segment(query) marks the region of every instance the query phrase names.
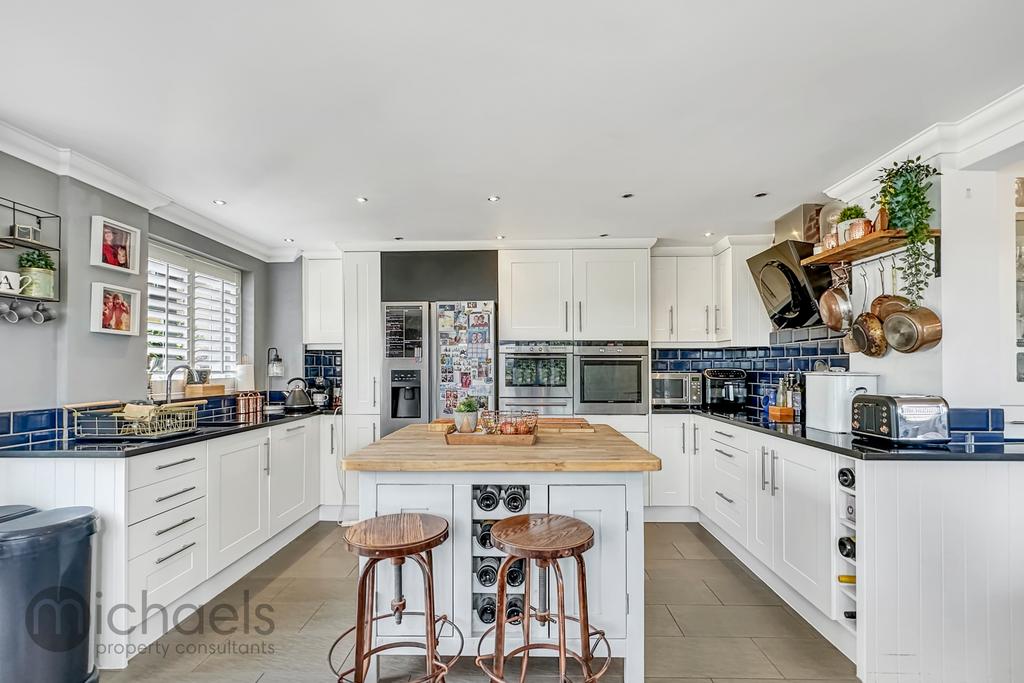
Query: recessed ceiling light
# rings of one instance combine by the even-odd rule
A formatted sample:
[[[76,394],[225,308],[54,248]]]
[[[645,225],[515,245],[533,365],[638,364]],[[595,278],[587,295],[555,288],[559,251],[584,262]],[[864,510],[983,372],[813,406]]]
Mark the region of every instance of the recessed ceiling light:
[[[755,198],[763,198],[769,195],[768,194],[767,192],[759,192],[754,195]]]
[[[705,237],[709,237],[713,235],[715,233],[711,232],[705,232],[704,235]]]
[[[607,233],[601,233],[599,236],[599,237],[604,238],[609,236],[609,234]]]
[[[496,236],[496,239],[501,240],[505,239],[505,236],[500,234]]]
[[[497,202],[501,199],[500,196],[496,195],[491,195],[486,199],[490,202]]]
[[[633,198],[635,195],[632,193],[626,193],[621,195],[621,198],[626,199]]]
[[[287,237],[285,239],[284,237],[284,242],[289,243],[294,243],[295,240],[293,238]]]
[[[220,199],[215,199],[214,201],[213,199],[213,204],[219,206],[223,206],[227,204],[226,200]]]
[[[400,236],[395,236],[393,239],[396,241],[400,241],[404,240],[404,237]]]
[[[366,203],[368,200],[368,198],[364,196],[359,196],[355,198],[358,203]]]

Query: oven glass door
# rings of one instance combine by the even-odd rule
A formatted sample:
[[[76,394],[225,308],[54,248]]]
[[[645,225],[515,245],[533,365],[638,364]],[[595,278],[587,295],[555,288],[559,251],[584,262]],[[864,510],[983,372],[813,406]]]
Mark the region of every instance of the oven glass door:
[[[502,356],[502,376],[501,396],[513,397],[556,398],[572,398],[572,356],[567,354],[538,355],[534,354],[508,354]]]
[[[577,406],[592,413],[601,413],[646,412],[646,403],[644,389],[645,375],[643,358],[621,358],[577,357],[579,374],[578,391],[576,398]]]

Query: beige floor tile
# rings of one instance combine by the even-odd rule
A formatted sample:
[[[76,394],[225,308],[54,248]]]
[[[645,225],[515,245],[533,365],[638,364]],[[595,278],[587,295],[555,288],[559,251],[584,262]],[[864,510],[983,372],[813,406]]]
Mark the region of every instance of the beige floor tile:
[[[723,604],[740,605],[780,605],[784,604],[780,597],[759,579],[741,576],[720,576],[707,578],[703,581],[713,593]]]
[[[274,598],[274,602],[302,602],[318,600],[333,600],[350,599],[355,600],[356,582],[355,578],[339,578],[337,579],[295,579]]]
[[[859,683],[859,679],[854,677],[850,678],[807,679],[785,679],[787,683]],[[757,683],[758,679],[713,678],[713,683]],[[668,679],[658,679],[657,683],[668,683]]]
[[[693,538],[695,539],[678,539],[673,542],[673,546],[680,555],[685,559],[701,560],[702,559],[733,559],[734,557],[729,550],[713,539],[708,540]]]
[[[761,638],[757,638],[754,642],[780,671],[788,678],[804,679],[839,677],[850,677],[856,675],[855,665],[831,645],[822,639]]]
[[[713,683],[712,679],[708,678],[657,678],[645,677],[645,683]]]
[[[777,670],[751,639],[741,638],[682,637],[647,637],[645,655],[646,676],[652,678],[705,677],[717,677],[783,678]]]
[[[668,609],[684,636],[765,637],[809,638],[814,636],[813,630],[803,621],[794,617],[780,606],[739,606],[669,605]]]
[[[646,636],[678,636],[683,635],[668,608],[663,605],[648,605],[645,610],[645,632]]]
[[[721,577],[732,578],[746,578],[750,576],[740,562],[736,560],[708,559],[684,559],[680,560],[653,560],[646,562],[646,570],[651,579],[666,578],[686,578],[703,580],[709,578]]]
[[[645,544],[645,561],[655,560],[674,559],[674,560],[683,559],[683,557],[672,542],[649,542]]]
[[[356,602],[353,595],[351,598],[324,601],[318,609],[301,628],[299,632],[316,631],[334,632],[339,635],[356,623]]]
[[[232,648],[212,653],[195,668],[196,672],[215,672],[238,673],[252,671],[318,673],[331,677],[327,661],[327,654],[335,638],[328,634],[314,632],[285,636],[271,636],[261,641],[246,641],[228,640]]]
[[[645,597],[645,603],[649,605],[656,604],[694,604],[715,605],[722,604],[704,582],[698,579],[686,579],[670,578],[668,579],[651,579],[644,582]]]

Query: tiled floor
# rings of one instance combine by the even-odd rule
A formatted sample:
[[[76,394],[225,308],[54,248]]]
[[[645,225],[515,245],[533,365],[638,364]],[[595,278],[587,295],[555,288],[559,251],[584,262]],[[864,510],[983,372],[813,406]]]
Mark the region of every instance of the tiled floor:
[[[855,681],[854,666],[788,607],[698,524],[648,524],[646,528],[647,677],[649,683],[730,683],[763,679],[799,681]],[[221,682],[226,683],[327,683],[333,680],[326,662],[326,652],[339,633],[354,621],[356,560],[343,546],[340,527],[327,523],[317,525],[212,602],[242,608],[248,591],[251,605],[263,603],[273,606],[274,632],[264,636],[252,631],[263,622],[254,619],[247,634],[219,635],[210,631],[210,612],[202,622],[202,633],[172,632],[157,641],[160,648],[134,658],[127,670],[103,673],[102,682],[143,681],[175,683]],[[389,657],[381,665],[381,681],[405,681],[418,672],[412,658]],[[486,680],[466,657],[448,679],[452,683]],[[540,662],[530,680],[555,683],[554,671]],[[620,665],[602,680],[614,683],[622,680]],[[182,629],[196,631],[199,618],[188,620]]]

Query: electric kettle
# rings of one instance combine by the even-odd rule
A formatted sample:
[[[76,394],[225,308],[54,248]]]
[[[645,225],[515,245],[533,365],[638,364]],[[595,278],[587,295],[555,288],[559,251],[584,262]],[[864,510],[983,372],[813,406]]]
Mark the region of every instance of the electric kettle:
[[[317,406],[314,406],[307,390],[307,385],[305,379],[299,377],[295,377],[288,380],[287,384],[289,387],[285,398],[284,409],[286,413],[303,413],[315,411]],[[302,382],[301,388],[290,386],[294,382]]]

